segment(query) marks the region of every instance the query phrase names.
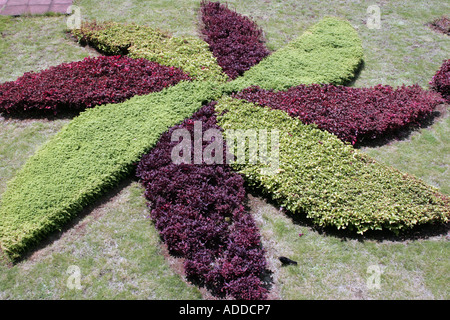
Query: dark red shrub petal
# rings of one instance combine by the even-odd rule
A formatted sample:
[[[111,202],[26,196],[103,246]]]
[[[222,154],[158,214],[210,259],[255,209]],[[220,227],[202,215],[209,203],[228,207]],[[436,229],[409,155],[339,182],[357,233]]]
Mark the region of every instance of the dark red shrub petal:
[[[436,73],[433,77],[430,83],[431,88],[442,95],[443,98],[446,99],[447,103],[450,103],[450,59],[444,61],[441,67]]]
[[[78,112],[101,104],[122,102],[136,95],[142,95],[162,90],[164,88],[175,84],[182,80],[190,80],[189,76],[178,69],[171,67],[163,66],[145,59],[133,59],[122,56],[102,56],[98,57],[88,57],[81,61],[61,64],[37,73],[31,72],[26,73],[15,81],[0,84],[0,112],[11,113],[28,113],[43,114],[56,113],[65,111]]]
[[[211,50],[225,73],[232,79],[241,75],[252,66],[257,64],[265,57],[270,54],[269,50],[265,47],[262,30],[250,19],[231,10],[226,6],[218,2],[202,1],[201,8],[202,33],[205,41],[209,44]]]
[[[243,178],[227,165],[213,164],[174,164],[171,160],[172,149],[180,142],[171,142],[172,133],[178,129],[186,129],[191,133],[193,149],[194,143],[194,121],[201,121],[203,134],[208,129],[222,130],[217,126],[214,111],[215,101],[204,107],[180,125],[173,127],[161,137],[159,142],[150,153],[144,156],[138,165],[137,174],[146,190],[145,195],[148,200],[152,218],[163,240],[167,245],[171,253],[185,257],[184,267],[187,277],[193,281],[205,286],[218,295],[230,295],[238,299],[265,299],[268,291],[263,285],[261,276],[266,267],[266,262],[261,244],[259,231],[251,215],[245,210],[244,203],[246,196]],[[202,150],[207,146],[209,142],[202,141]],[[223,156],[226,156],[226,146],[224,142]],[[193,151],[190,159],[193,163]]]
[[[250,87],[235,95],[234,97],[252,102],[275,109],[283,110],[293,117],[298,118],[307,124],[315,123],[320,129],[326,130],[336,135],[342,140],[353,144],[378,138],[411,124],[416,124],[425,117],[431,114],[437,105],[443,102],[442,98],[433,92],[424,90],[419,85],[407,86],[402,86],[396,89],[389,86],[378,85],[371,88],[357,88],[341,86],[313,84],[315,85],[302,85],[291,88],[287,91],[264,90],[257,87]]]

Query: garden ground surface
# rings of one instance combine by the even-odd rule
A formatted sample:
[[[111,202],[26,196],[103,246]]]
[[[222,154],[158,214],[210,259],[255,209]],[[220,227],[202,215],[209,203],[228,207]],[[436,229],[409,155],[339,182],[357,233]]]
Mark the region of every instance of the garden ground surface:
[[[211,298],[209,294],[184,281],[180,261],[168,255],[149,219],[142,186],[130,178],[86,210],[65,229],[56,234],[14,266],[0,265],[0,299],[194,299]],[[448,227],[417,229],[401,238],[388,234],[368,234],[362,237],[340,232],[315,228],[309,221],[293,217],[256,195],[249,195],[249,205],[261,230],[273,281],[271,298],[288,299],[449,299],[450,250]],[[229,1],[230,6],[243,14],[252,16],[263,29],[271,50],[278,49],[325,15],[336,15],[348,19],[363,40],[365,64],[353,86],[366,87],[380,83],[394,86],[417,83],[425,88],[450,51],[450,38],[429,28],[426,24],[450,11],[450,5],[441,1],[380,1],[381,29],[368,29],[366,25],[368,4],[349,1],[337,4],[320,1],[267,1]],[[80,47],[65,33],[67,16],[42,15],[38,16],[8,17],[0,16],[0,82],[14,80],[25,72],[42,70],[50,66],[100,54],[87,47]],[[389,142],[362,149],[367,153],[382,162],[414,175],[437,187],[445,194],[450,194],[450,128],[449,106],[442,106],[436,118],[424,127],[413,130]],[[175,35],[197,35],[197,0],[119,1],[76,0],[83,18],[145,24],[170,31]],[[69,116],[52,119],[28,119],[0,118],[0,198],[6,187],[6,183],[35,151],[69,121]],[[71,264],[80,267],[82,290],[68,289],[67,283],[71,276],[66,272]],[[367,271],[371,265],[379,266],[381,272],[379,289],[371,289],[366,284],[371,275]],[[278,256],[286,256],[298,262],[297,266],[281,267]]]

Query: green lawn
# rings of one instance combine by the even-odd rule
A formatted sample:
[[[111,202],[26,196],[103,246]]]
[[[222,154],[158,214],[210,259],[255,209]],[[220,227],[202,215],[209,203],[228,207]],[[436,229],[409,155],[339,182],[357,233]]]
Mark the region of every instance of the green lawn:
[[[420,178],[429,184],[439,188],[444,194],[450,194],[450,118],[447,110],[444,115],[428,128],[424,128],[412,133],[407,139],[378,147],[367,148],[362,149],[368,154],[379,161],[399,169],[405,172],[409,172]]]
[[[282,299],[403,299],[449,299],[450,295],[448,290],[449,276],[450,247],[448,241],[442,235],[435,235],[429,239],[402,241],[390,239],[372,239],[368,237],[345,237],[339,233],[324,233],[311,227],[306,221],[295,221],[291,218],[259,197],[250,196],[250,205],[260,228],[270,265],[275,272],[272,276],[276,281],[276,291]],[[367,283],[370,276],[367,269],[374,265],[381,270],[379,288],[371,288]],[[281,266],[278,256],[286,256],[298,262],[297,266]]]
[[[0,299],[199,299],[209,297],[204,292],[184,281],[179,261],[166,255],[155,230],[150,221],[140,185],[134,181],[126,181],[118,188],[89,208],[72,224],[14,266],[0,265]],[[418,233],[419,238],[400,239],[389,237],[359,238],[318,230],[305,220],[294,220],[288,215],[257,197],[249,196],[249,203],[260,227],[274,279],[272,297],[286,299],[449,299],[450,251],[447,230],[426,230]],[[417,83],[426,89],[430,80],[450,51],[450,38],[423,25],[450,11],[450,4],[442,1],[391,1],[380,4],[382,23],[380,30],[370,30],[365,26],[367,3],[351,1],[340,2],[279,0],[247,1],[227,1],[238,12],[254,17],[265,32],[269,48],[277,50],[325,15],[335,15],[348,19],[362,38],[366,64],[353,85],[359,87],[371,86],[380,83],[394,86]],[[79,60],[89,55],[98,55],[94,50],[78,46],[65,32],[66,16],[46,16],[7,18],[0,16],[0,82],[14,80],[25,72],[39,70],[64,62]],[[365,152],[382,162],[415,175],[450,195],[449,170],[449,116],[441,116],[429,127],[416,131],[402,141],[394,141],[379,147],[364,148]],[[175,35],[196,35],[196,10],[200,0],[111,1],[75,0],[84,19],[111,20],[146,24],[170,31]],[[0,198],[6,187],[6,183],[35,151],[71,119],[5,119],[0,116]],[[80,267],[81,290],[69,289],[66,285],[70,276],[66,271],[71,264]],[[379,289],[369,289],[367,268],[372,265],[378,266],[382,271]],[[298,266],[282,267],[277,258],[280,254],[298,261]]]
[[[197,288],[182,281],[180,275],[170,268],[170,262],[164,259],[164,249],[160,246],[158,233],[148,221],[145,202],[142,196],[143,189],[138,182],[127,181],[92,207],[87,209],[79,220],[75,221],[71,228],[55,235],[37,251],[12,268],[0,265],[0,299],[175,299],[199,299],[202,295]],[[68,267],[74,264],[80,268],[80,278],[81,290],[69,289],[67,284],[71,282]]]

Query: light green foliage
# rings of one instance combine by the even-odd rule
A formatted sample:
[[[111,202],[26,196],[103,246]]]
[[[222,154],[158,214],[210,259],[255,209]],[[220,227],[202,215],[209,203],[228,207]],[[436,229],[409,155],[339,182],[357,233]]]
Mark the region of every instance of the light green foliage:
[[[215,58],[212,54],[207,43],[199,38],[193,37],[171,37],[164,40],[162,45],[155,43],[140,40],[136,41],[133,46],[129,48],[129,56],[133,58],[143,58],[157,62],[163,65],[174,66],[183,70],[191,76],[199,80],[206,79],[212,79],[218,81],[226,81],[227,77],[222,71]]]
[[[448,199],[434,188],[414,177],[379,163],[340,140],[332,134],[318,129],[315,125],[304,125],[300,120],[291,118],[286,112],[256,106],[254,104],[223,97],[215,108],[218,114],[228,110],[225,114],[218,116],[218,124],[225,129],[254,129],[279,130],[279,169],[275,175],[265,175],[261,170],[261,163],[252,164],[247,161],[242,164],[234,163],[232,166],[245,177],[250,187],[259,190],[290,211],[296,213],[304,213],[320,226],[333,226],[339,229],[351,228],[361,233],[371,230],[389,229],[395,232],[399,230],[430,222],[447,222],[450,215]]]
[[[83,112],[36,152],[24,165],[13,180],[9,182],[0,202],[0,244],[2,251],[12,259],[16,258],[31,245],[49,233],[58,229],[90,203],[119,182],[130,173],[142,155],[149,151],[156,143],[162,133],[185,118],[190,116],[206,102],[220,97],[222,93],[217,84],[208,82],[182,82],[177,85],[156,93],[144,96],[137,96],[123,103],[103,105]]]
[[[143,42],[158,43],[169,37],[169,35],[160,30],[144,26],[133,24],[122,24],[114,22],[106,22],[102,23],[92,22],[84,22],[81,26],[81,28],[72,30],[73,35],[81,42],[90,44],[100,51],[110,55],[116,55],[127,54],[130,48],[136,39],[138,39]]]
[[[205,80],[226,81],[227,77],[222,71],[206,42],[196,37],[173,37],[162,31],[146,26],[142,26],[134,24],[122,24],[114,22],[99,23],[93,22],[83,24],[80,29],[72,31],[79,41],[88,43],[105,54],[112,55],[128,54],[131,58],[144,58],[165,65],[180,68],[191,76],[198,80]]]
[[[339,85],[345,84],[352,80],[363,59],[363,53],[362,44],[357,32],[348,21],[332,17],[326,17],[310,28],[302,35],[264,59],[260,63],[244,73],[243,77],[237,79],[230,83],[231,90],[238,91],[253,85],[266,89],[284,90],[301,84],[328,83]]]
[[[260,226],[265,248],[270,252],[270,244],[277,246],[272,258],[278,260],[278,252],[289,253],[290,258],[299,261],[300,268],[293,266],[274,269],[278,274],[275,278],[283,299],[450,299],[448,285],[449,256],[448,243],[444,235],[418,241],[361,241],[327,235],[293,222],[262,200],[259,211],[267,216],[264,227]],[[11,268],[0,266],[0,299],[101,299],[110,298],[193,299],[191,295],[184,295],[179,286],[165,282],[170,271],[159,255],[158,237],[147,222],[141,224],[142,233],[133,220],[133,215],[141,215],[146,205],[135,203],[142,193],[137,185],[131,205],[109,200],[104,207],[106,219],[87,220],[87,230],[83,237],[76,228],[71,229],[75,236],[71,243],[64,239],[47,246],[46,251]],[[418,83],[425,88],[450,51],[448,36],[432,31],[424,24],[442,15],[449,7],[445,1],[383,1],[382,6],[382,30],[369,30],[365,24],[367,3],[363,1],[332,2],[310,1],[305,5],[297,1],[236,1],[229,2],[238,12],[254,17],[265,32],[270,49],[278,50],[325,14],[338,15],[348,20],[356,27],[363,41],[365,66],[354,83],[358,87],[369,87],[380,83],[394,86]],[[2,82],[14,80],[25,72],[41,70],[60,63],[78,60],[94,52],[73,43],[64,36],[67,17],[5,17],[9,30],[2,29],[0,77]],[[76,4],[81,7],[83,18],[145,24],[171,31],[177,35],[196,35],[195,23],[197,19],[193,6],[198,6],[198,0],[165,1],[77,0]],[[372,150],[369,154],[399,169],[420,176],[450,193],[447,180],[442,172],[449,165],[440,138],[449,136],[437,134],[449,122],[440,120],[429,131],[440,141],[426,144],[427,135],[421,130],[416,141],[404,141]],[[12,124],[0,119],[0,134],[14,134],[17,141],[30,134],[26,126],[31,126],[36,136],[27,150],[22,142],[10,142],[10,149],[1,155],[5,171],[0,173],[0,179],[9,179],[47,135],[60,127],[59,121],[55,127],[50,123],[37,132],[33,121],[20,121],[21,130],[12,130]],[[64,271],[75,262],[81,266],[83,291],[68,290],[65,285],[68,276]],[[381,280],[381,290],[366,289],[367,265],[383,264],[385,268]],[[139,280],[118,278],[119,283],[107,278],[112,269]],[[117,240],[120,252],[116,255],[110,255],[111,240]],[[133,233],[123,232],[121,227],[125,222]],[[97,282],[109,290],[110,296],[99,289]],[[17,145],[25,152],[16,153]],[[111,225],[109,230],[105,231],[104,224]],[[150,294],[155,289],[160,292],[156,295]],[[297,237],[299,232],[305,233],[304,237]],[[118,213],[111,206],[117,206]],[[73,251],[73,245],[80,249]]]

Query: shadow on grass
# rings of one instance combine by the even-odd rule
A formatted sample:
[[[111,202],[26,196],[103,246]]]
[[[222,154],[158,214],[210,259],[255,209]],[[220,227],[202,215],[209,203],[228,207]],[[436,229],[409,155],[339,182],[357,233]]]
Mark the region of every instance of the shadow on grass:
[[[338,238],[342,241],[352,240],[356,240],[360,242],[371,241],[384,242],[382,241],[401,242],[415,240],[425,240],[434,237],[446,236],[446,240],[450,240],[450,222],[443,224],[432,224],[430,223],[416,226],[410,229],[403,230],[397,234],[389,230],[369,230],[362,235],[348,229],[337,229],[336,227],[328,226],[327,227],[319,226],[311,219],[306,217],[306,212],[297,213],[293,213],[279,206],[275,201],[263,195],[264,194],[260,191],[253,190],[248,193],[256,198],[264,201],[275,208],[280,208],[279,211],[291,220],[294,224],[308,228],[316,232],[321,235]]]
[[[79,115],[79,114],[85,110],[75,111],[61,111],[56,114],[48,112],[49,113],[42,113],[42,110],[34,112],[18,113],[0,113],[0,119],[2,118],[6,120],[18,120],[22,121],[31,120],[46,120],[50,121],[61,120],[71,120]]]
[[[361,73],[365,68],[365,62],[366,61],[362,60],[361,61],[357,67],[353,77],[352,80],[348,81],[343,84],[344,86],[353,87],[355,83],[358,79]]]
[[[449,112],[448,109],[450,105],[446,104],[438,105],[434,111],[418,120],[417,124],[411,124],[403,127],[399,129],[387,132],[380,137],[375,139],[371,139],[363,138],[354,145],[355,148],[358,149],[366,147],[373,148],[379,147],[390,144],[390,143],[400,141],[404,141],[410,138],[411,134],[420,130],[425,129],[430,127],[438,121],[447,117]]]

